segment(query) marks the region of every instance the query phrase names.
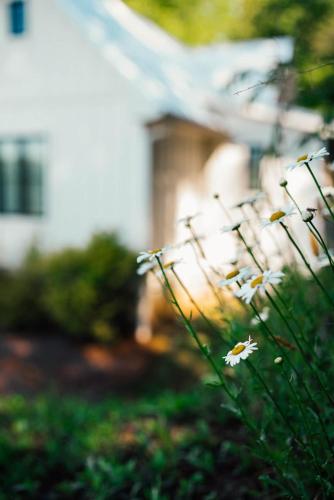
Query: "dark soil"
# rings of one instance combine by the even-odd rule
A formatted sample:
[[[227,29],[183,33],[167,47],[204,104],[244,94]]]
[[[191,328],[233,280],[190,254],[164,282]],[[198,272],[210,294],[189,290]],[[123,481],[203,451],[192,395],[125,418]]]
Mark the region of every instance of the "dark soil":
[[[19,336],[9,335],[0,337],[0,393],[5,394],[18,393],[30,396],[43,392],[51,390],[61,394],[74,395],[88,399],[99,400],[114,394],[126,396],[135,396],[152,391],[171,388],[175,390],[181,390],[195,382],[195,376],[188,370],[173,362],[172,358],[165,353],[160,353],[131,341],[125,341],[115,346],[107,346],[91,343],[82,344],[60,337],[49,337]],[[169,378],[173,372],[173,381]]]

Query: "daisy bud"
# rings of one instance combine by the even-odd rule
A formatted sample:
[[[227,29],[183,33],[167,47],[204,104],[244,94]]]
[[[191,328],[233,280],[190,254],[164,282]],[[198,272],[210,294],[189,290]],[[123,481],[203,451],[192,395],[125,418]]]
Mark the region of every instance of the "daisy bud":
[[[279,182],[279,185],[282,187],[286,187],[288,183],[288,182],[285,178],[281,178]]]
[[[278,357],[274,359],[274,363],[278,365],[281,364],[282,364],[283,360],[283,359],[282,357]]]
[[[305,222],[311,222],[314,217],[314,215],[311,211],[305,210],[303,211],[302,212],[302,220]]]

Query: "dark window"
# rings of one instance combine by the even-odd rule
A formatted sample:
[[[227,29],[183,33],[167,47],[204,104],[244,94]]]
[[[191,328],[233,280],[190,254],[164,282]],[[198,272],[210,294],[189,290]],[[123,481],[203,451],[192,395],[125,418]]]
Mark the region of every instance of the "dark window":
[[[12,213],[38,215],[43,212],[43,159],[44,155],[45,143],[42,139],[37,138],[17,138],[13,139],[0,139],[0,213]]]
[[[252,189],[257,189],[261,187],[260,176],[260,162],[263,156],[264,152],[261,146],[252,145],[250,148],[250,152],[249,175],[249,187]]]
[[[9,21],[9,32],[15,35],[22,35],[25,31],[25,1],[16,0],[9,3],[8,7]]]

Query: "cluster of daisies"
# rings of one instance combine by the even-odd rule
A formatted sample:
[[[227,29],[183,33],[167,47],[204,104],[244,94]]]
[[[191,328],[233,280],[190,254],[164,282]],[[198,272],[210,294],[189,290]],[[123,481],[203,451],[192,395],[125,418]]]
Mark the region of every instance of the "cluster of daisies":
[[[243,301],[248,305],[251,304],[257,292],[263,295],[268,294],[268,287],[279,284],[282,280],[284,273],[280,271],[265,270],[259,274],[255,274],[250,267],[242,267],[238,268],[234,266],[232,270],[223,279],[218,282],[218,287],[230,287],[235,285],[239,286],[237,290],[234,294],[237,298]],[[162,248],[141,252],[136,260],[140,265],[137,272],[142,275],[157,268],[158,262],[164,270],[171,269],[182,260],[179,259],[162,264],[160,260],[165,253],[173,247],[170,246]],[[227,364],[233,367],[238,364],[241,360],[246,360],[252,353],[258,349],[257,344],[250,336],[245,342],[238,342],[223,358]],[[283,224],[286,218],[296,214],[296,206],[291,205],[287,205],[275,211],[260,221],[263,228],[279,224]],[[321,158],[329,154],[325,148],[322,148],[318,151],[303,155],[298,158],[295,163],[288,166],[288,170],[293,170],[304,165],[309,165],[309,163],[315,159]],[[254,206],[257,201],[264,197],[263,193],[259,193],[252,197],[248,197],[234,207],[241,209],[246,205]],[[224,233],[229,232],[239,232],[241,225],[246,221],[245,219],[225,226],[220,230]],[[251,324],[254,325],[267,320],[269,316],[269,308],[265,307],[261,313],[258,313],[258,317],[253,318]],[[304,222],[309,223],[313,218],[315,209],[307,209],[301,212],[301,216]],[[187,227],[191,229],[192,220],[200,214],[186,217],[180,220]],[[325,196],[333,199],[334,205],[334,188],[330,187],[323,190]],[[202,238],[192,234],[192,238],[182,244],[201,239]],[[281,187],[286,187],[287,181],[283,178],[280,182]],[[214,198],[219,199],[219,194],[215,194]],[[173,248],[179,248],[178,244]]]

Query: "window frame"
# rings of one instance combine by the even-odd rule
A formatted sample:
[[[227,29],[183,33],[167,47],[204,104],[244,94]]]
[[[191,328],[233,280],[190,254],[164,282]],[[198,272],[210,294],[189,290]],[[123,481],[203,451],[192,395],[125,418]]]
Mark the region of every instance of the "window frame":
[[[7,31],[9,35],[15,38],[21,37],[25,35],[27,31],[27,4],[26,0],[12,0],[7,3]]]
[[[48,143],[47,137],[41,134],[20,134],[12,135],[0,136],[0,184],[0,209],[0,217],[14,215],[25,217],[42,217],[45,213],[45,181],[46,159],[45,148]],[[6,159],[1,163],[2,158],[1,149],[4,144],[13,145],[15,149],[16,163],[15,167],[16,171],[13,177],[16,178],[14,184],[14,189],[16,205],[14,209],[8,208],[8,193],[12,186],[8,182],[5,171],[6,167]],[[34,186],[34,182],[32,170],[28,171],[32,164],[24,151],[28,147],[35,144],[40,145],[40,160],[37,173],[39,178],[37,186]],[[31,194],[31,189],[37,189],[39,209],[34,209]]]
[[[265,155],[265,151],[264,147],[260,144],[248,144],[249,152],[248,170],[249,176],[249,188],[252,189],[257,190],[261,188],[261,178],[260,165],[261,161]]]

